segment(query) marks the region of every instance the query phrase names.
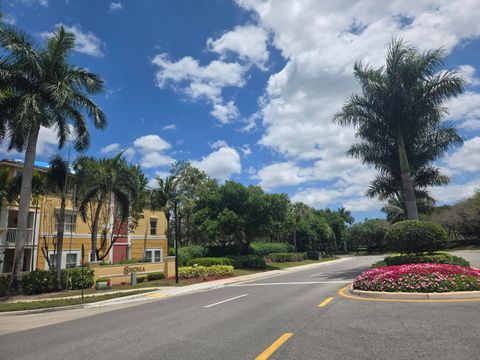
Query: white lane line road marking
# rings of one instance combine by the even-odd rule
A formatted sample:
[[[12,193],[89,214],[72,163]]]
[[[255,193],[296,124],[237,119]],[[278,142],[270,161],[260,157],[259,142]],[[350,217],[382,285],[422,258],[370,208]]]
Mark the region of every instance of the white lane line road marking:
[[[311,278],[316,277],[321,275],[324,273],[316,273],[318,274],[314,274],[309,277],[313,277]]]
[[[221,301],[205,306],[204,308],[208,308],[221,304],[231,301],[248,296],[248,294],[244,294],[231,298]]]
[[[348,280],[334,281],[314,281],[292,282],[285,282],[263,283],[253,283],[233,284],[227,286],[236,287],[260,286],[265,286],[286,285],[299,285],[320,284],[342,284],[349,283],[353,281],[353,279],[346,279]]]

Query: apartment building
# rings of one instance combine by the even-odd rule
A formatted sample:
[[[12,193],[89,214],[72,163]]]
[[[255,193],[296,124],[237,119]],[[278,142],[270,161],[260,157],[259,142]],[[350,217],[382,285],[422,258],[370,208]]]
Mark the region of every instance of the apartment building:
[[[130,230],[128,221],[122,223],[115,215],[115,202],[112,196],[111,210],[106,212],[108,219],[104,220],[97,236],[97,248],[104,262],[117,263],[129,259],[142,259],[147,262],[163,262],[168,253],[168,247],[166,235],[166,218],[164,212],[145,209],[143,215],[135,229]],[[56,242],[58,219],[61,200],[59,196],[54,194],[47,194],[32,200],[28,217],[27,236],[24,259],[24,272],[33,269],[48,269],[53,264],[56,253]],[[62,255],[62,268],[66,268],[80,266],[82,261],[81,256],[82,244],[85,251],[84,263],[89,262],[91,250],[91,223],[83,221],[72,200],[72,196],[68,195],[65,215],[63,248]],[[14,202],[10,203],[3,199],[0,210],[0,272],[8,272],[12,270],[17,228],[18,204]],[[14,177],[21,174],[23,167],[21,162],[6,160],[0,160],[0,169],[5,168],[9,169],[10,176]],[[40,175],[45,175],[48,171],[47,165],[38,163],[35,169]],[[102,232],[107,235],[102,237]]]

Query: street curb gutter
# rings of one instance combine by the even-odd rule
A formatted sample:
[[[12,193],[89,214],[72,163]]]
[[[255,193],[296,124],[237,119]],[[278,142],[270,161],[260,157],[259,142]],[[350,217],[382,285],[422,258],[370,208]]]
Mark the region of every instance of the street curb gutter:
[[[0,317],[4,316],[19,315],[17,316],[24,315],[53,312],[68,310],[79,309],[85,308],[85,304],[79,304],[75,305],[71,305],[52,307],[38,309],[26,310],[10,311],[0,312]]]
[[[378,299],[412,300],[453,300],[451,301],[460,300],[471,300],[480,301],[480,291],[448,292],[450,293],[416,293],[394,292],[363,291],[354,289],[350,286],[348,290],[349,293],[356,296],[365,298]]]

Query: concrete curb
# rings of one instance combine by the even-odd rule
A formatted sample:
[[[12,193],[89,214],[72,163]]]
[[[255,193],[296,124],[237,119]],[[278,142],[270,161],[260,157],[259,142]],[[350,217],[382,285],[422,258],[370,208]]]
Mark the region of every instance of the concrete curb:
[[[9,316],[13,315],[17,316],[42,313],[54,312],[67,310],[80,309],[85,308],[85,304],[78,304],[76,305],[70,305],[54,307],[51,307],[39,309],[24,310],[12,311],[0,312],[0,317],[5,316]]]
[[[395,292],[389,292],[367,291],[358,290],[354,289],[350,286],[348,290],[350,294],[360,297],[366,298],[377,299],[384,299],[407,300],[480,300],[480,291],[448,292],[450,293],[417,293]]]

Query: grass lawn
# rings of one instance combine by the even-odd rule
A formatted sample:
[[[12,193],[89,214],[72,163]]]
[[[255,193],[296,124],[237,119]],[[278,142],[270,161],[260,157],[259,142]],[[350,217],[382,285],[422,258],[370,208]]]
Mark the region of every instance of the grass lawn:
[[[48,300],[43,300],[27,302],[9,303],[0,303],[0,312],[13,311],[25,310],[42,309],[46,308],[66,306],[71,305],[76,305],[84,303],[91,303],[106,300],[148,292],[148,290],[137,290],[121,293],[117,293],[107,294],[99,296],[87,296],[83,299],[83,303],[81,298],[68,299]]]

